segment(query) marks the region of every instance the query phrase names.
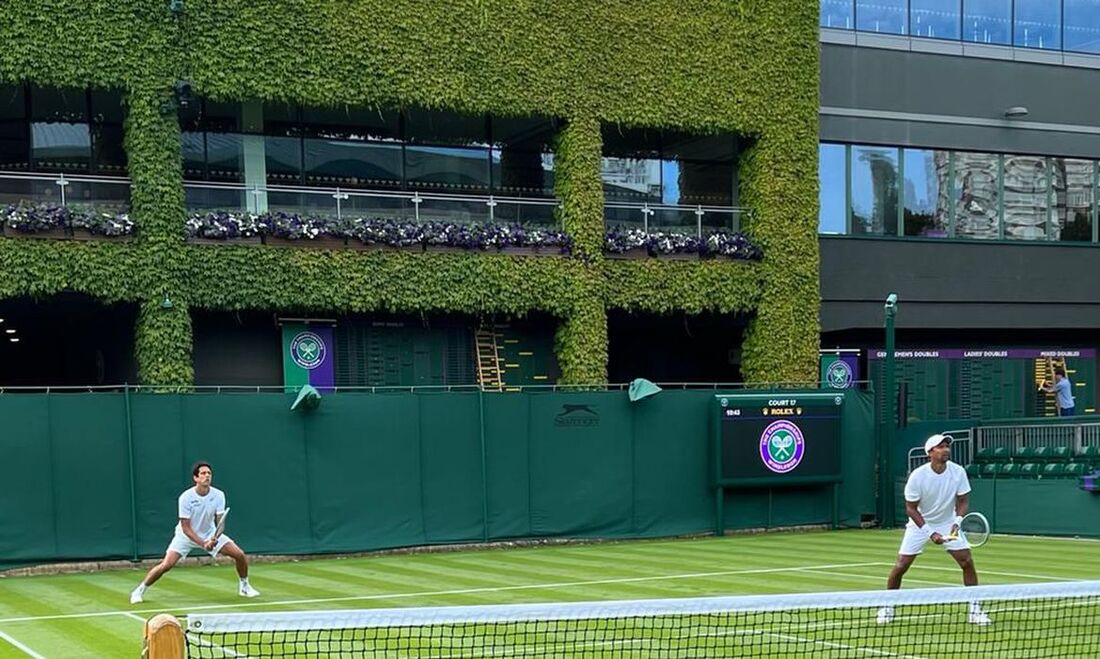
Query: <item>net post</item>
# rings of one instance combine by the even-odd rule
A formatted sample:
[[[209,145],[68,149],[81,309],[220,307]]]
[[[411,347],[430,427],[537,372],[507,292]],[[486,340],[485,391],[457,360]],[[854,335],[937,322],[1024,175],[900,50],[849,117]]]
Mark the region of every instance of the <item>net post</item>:
[[[142,659],[185,659],[186,655],[184,636],[181,626],[176,617],[170,614],[159,614],[146,621],[145,625],[142,655]]]

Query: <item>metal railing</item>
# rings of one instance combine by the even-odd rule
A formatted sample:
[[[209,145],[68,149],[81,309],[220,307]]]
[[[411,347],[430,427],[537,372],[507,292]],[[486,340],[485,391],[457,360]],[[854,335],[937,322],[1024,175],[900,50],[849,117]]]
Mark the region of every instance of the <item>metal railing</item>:
[[[951,447],[951,461],[961,465],[970,464],[976,454],[974,443],[973,429],[966,429],[950,430],[940,433],[952,438]],[[925,463],[928,459],[923,446],[918,446],[909,450],[907,458],[908,473]]]
[[[432,220],[462,224],[487,222],[500,223],[515,223],[552,228],[561,227],[563,220],[560,201],[548,199],[442,194],[421,192],[287,186],[249,186],[241,184],[205,182],[186,182],[184,186],[187,212],[222,211],[248,213],[281,212],[291,214],[345,218],[378,218],[417,222]]]
[[[742,226],[742,217],[751,214],[748,209],[738,207],[691,205],[675,205],[617,202],[607,201],[605,205],[605,224],[611,226],[641,228],[645,233],[658,232],[689,234],[699,236],[716,231],[740,231]]]
[[[1052,448],[1065,446],[1076,452],[1083,448],[1091,446],[1100,446],[1100,423],[1079,423],[1081,424],[1013,425],[979,427],[975,429],[978,449],[991,448],[1004,448],[1011,454],[1020,449],[1045,447]]]
[[[123,177],[115,177],[38,173],[0,172],[0,205],[43,205],[81,207],[126,212],[130,205],[130,179]]]

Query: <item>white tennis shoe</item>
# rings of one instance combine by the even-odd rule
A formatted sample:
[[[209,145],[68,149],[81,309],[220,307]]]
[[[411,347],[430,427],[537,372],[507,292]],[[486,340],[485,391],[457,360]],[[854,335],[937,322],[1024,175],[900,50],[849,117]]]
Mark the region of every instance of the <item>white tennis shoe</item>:
[[[884,606],[879,609],[876,618],[876,624],[890,624],[894,619],[894,608],[891,606]]]
[[[260,596],[260,592],[252,587],[251,585],[246,583],[241,583],[239,590],[239,596],[249,598],[254,598]]]
[[[139,588],[131,592],[130,597],[130,604],[138,604],[143,602],[143,591]]]

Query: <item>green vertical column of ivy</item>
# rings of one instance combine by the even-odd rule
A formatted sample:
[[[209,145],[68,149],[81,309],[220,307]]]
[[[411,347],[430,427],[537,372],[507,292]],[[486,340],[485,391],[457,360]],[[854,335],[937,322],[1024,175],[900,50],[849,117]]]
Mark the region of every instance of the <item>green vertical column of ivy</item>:
[[[819,249],[817,233],[816,143],[811,136],[788,133],[781,138],[763,137],[744,155],[741,169],[742,203],[755,210],[748,233],[763,248],[764,258],[760,265],[764,287],[742,346],[742,374],[748,382],[789,382],[807,383],[816,381],[820,326]]]
[[[183,283],[187,280],[182,231],[185,218],[179,127],[176,112],[162,106],[168,99],[170,83],[139,85],[126,96],[125,143],[131,180],[131,205],[137,228],[139,245],[143,253],[142,286],[144,293],[135,333],[135,354],[140,382],[152,385],[190,384],[193,380],[191,322]]]
[[[607,317],[602,291],[602,245],[604,238],[603,193],[600,166],[602,143],[599,120],[592,116],[573,117],[560,133],[555,151],[555,193],[561,201],[565,229],[574,239],[573,258],[580,260],[583,265],[576,279],[571,311],[561,321],[555,339],[557,355],[562,372],[561,384],[587,384],[607,381]]]

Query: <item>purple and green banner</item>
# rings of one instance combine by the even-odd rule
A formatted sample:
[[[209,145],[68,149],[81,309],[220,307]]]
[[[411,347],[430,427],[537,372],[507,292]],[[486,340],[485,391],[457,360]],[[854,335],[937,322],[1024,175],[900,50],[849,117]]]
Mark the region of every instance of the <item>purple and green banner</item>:
[[[822,388],[845,389],[854,387],[860,378],[859,363],[859,352],[824,353],[820,354],[820,380]]]
[[[918,349],[899,349],[894,351],[895,359],[996,359],[1000,358],[1013,359],[1056,359],[1073,358],[1096,359],[1096,349],[1050,349],[1028,348],[976,348],[960,349],[920,348]],[[885,350],[874,350],[868,355],[872,359],[884,359],[886,355]]]
[[[284,385],[287,391],[296,391],[306,384],[311,385],[320,391],[331,391],[334,386],[333,330],[331,326],[308,325],[303,323],[287,323],[282,326],[283,336]]]

